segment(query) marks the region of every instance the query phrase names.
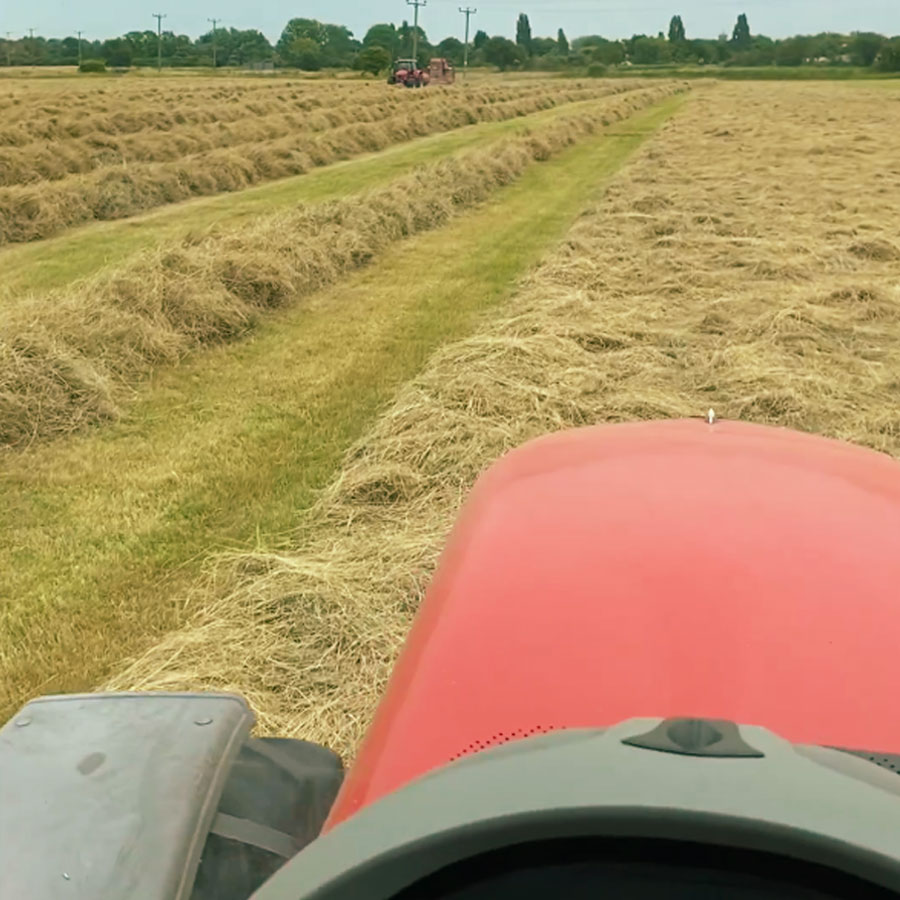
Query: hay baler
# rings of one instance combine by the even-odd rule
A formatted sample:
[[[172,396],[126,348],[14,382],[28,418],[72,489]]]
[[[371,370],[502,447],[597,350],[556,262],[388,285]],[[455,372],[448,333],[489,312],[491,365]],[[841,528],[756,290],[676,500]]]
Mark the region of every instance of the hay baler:
[[[785,430],[710,419],[602,426],[543,437],[509,454],[482,476],[463,509],[358,756],[345,777],[334,753],[309,743],[250,738],[251,712],[240,698],[228,695],[89,695],[42,698],[27,705],[0,732],[0,895],[11,898],[293,900],[502,900],[508,898],[876,898],[900,893],[900,716],[895,715],[900,641],[900,467],[888,457],[846,444]]]
[[[429,83],[449,85],[455,83],[455,69],[451,61],[445,58],[431,58],[429,65]]]

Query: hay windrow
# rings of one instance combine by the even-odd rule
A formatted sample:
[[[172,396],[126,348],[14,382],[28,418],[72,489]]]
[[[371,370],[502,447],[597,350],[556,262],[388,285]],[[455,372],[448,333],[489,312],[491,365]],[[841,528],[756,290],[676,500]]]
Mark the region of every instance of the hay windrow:
[[[260,219],[254,226],[197,239],[191,238],[144,255],[116,271],[106,272],[66,291],[10,302],[0,329],[0,446],[18,446],[112,416],[130,392],[130,386],[157,364],[176,361],[199,345],[234,339],[250,330],[264,312],[292,303],[370,261],[396,241],[433,228],[519,177],[533,161],[548,158],[600,127],[601,119],[619,119],[680,89],[677,85],[664,85],[614,98],[527,135],[502,141],[495,146],[429,165],[367,194]],[[21,341],[29,342],[29,377],[22,378]],[[60,368],[71,374],[60,389]]]
[[[557,252],[523,283],[513,302],[474,336],[440,350],[347,457],[342,471],[308,516],[290,552],[249,554],[221,562],[194,598],[195,620],[122,668],[107,686],[118,688],[226,688],[250,696],[264,731],[323,741],[351,757],[370,718],[460,503],[478,473],[501,453],[538,434],[582,424],[702,414],[711,405],[721,416],[788,426],[844,439],[900,456],[900,263],[886,254],[854,252],[855,242],[892,241],[888,223],[900,221],[900,177],[883,192],[884,160],[900,158],[900,128],[875,91],[833,86],[727,84],[700,93],[620,177],[602,202],[581,218]],[[879,140],[880,154],[856,154],[853,138],[862,128]],[[805,151],[825,138],[833,149],[826,173]]]
[[[639,81],[607,83],[585,82],[528,85],[411,92],[380,86],[368,104],[357,103],[360,92],[323,93],[323,103],[332,95],[335,102],[304,117],[289,100],[240,104],[232,100],[204,109],[200,97],[187,109],[143,105],[74,123],[68,116],[34,117],[0,131],[0,244],[40,240],[87,221],[116,219],[192,197],[240,190],[267,180],[290,176],[365,152],[378,151],[396,143],[474,123],[510,119],[553,107],[640,89]]]

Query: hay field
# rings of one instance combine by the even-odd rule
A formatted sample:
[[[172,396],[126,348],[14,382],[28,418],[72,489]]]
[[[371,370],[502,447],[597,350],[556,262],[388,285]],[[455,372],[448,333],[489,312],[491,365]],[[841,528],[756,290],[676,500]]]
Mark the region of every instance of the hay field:
[[[503,451],[547,431],[590,423],[698,415],[713,406],[719,416],[782,425],[852,441],[900,457],[900,90],[859,85],[725,83],[703,87],[645,148],[502,309],[484,320],[478,333],[440,349],[345,458],[343,468],[294,534],[291,548],[275,553],[247,553],[222,561],[193,596],[194,619],[136,660],[126,661],[108,684],[118,688],[225,688],[250,696],[265,731],[323,741],[351,757],[372,713],[461,500],[479,472]]]
[[[640,87],[639,80],[612,83],[538,80],[506,83],[502,81],[411,91],[369,81],[281,81],[213,80],[200,78],[137,82],[101,80],[73,90],[72,83],[5,82],[0,87],[0,244],[40,240],[87,221],[116,219],[192,197],[235,191],[423,136],[485,121],[498,121]]]
[[[545,160],[586,135],[660,101],[682,89],[671,83],[611,96],[518,137],[496,142],[492,147],[434,163],[364,195],[258,218],[242,229],[187,239],[141,255],[62,291],[7,300],[0,328],[0,447],[14,447],[114,418],[134,382],[155,366],[176,361],[198,346],[239,337],[252,328],[262,312],[293,303],[348,271],[367,264],[392,243],[436,227],[518,177],[534,161]]]
[[[99,269],[103,253],[85,271],[96,273],[50,293],[11,291],[0,302],[0,419],[15,444],[0,449],[0,718],[34,693],[88,689],[107,676],[125,655],[139,653],[192,614],[183,602],[202,573],[203,559],[224,547],[278,546],[340,467],[342,456],[435,348],[470,333],[478,315],[508,299],[518,278],[555,245],[591,198],[685,101],[680,85],[652,83],[640,89],[414,142],[415,156],[397,149],[251,190],[250,215],[244,193],[199,200],[141,219],[141,227],[187,215],[196,227],[175,237],[164,227],[152,250]],[[0,260],[37,251],[48,266],[90,235],[131,234],[136,220],[91,225],[72,235],[0,252]],[[291,200],[308,181],[328,189]],[[204,224],[195,209],[216,206],[215,220]],[[370,170],[384,156],[388,163],[375,181]]]

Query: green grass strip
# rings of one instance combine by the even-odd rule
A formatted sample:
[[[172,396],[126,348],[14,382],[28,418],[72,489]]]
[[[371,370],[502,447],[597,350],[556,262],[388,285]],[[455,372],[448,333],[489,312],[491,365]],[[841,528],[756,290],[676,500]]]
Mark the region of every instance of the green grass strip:
[[[3,294],[8,296],[29,291],[40,292],[66,286],[109,265],[117,265],[141,250],[217,227],[237,228],[253,217],[305,203],[316,203],[348,196],[385,183],[419,166],[462,151],[485,145],[501,137],[512,136],[549,121],[607,103],[620,94],[602,98],[576,102],[515,119],[479,124],[421,138],[295,176],[240,191],[186,201],[123,220],[95,223],[70,230],[60,236],[26,244],[12,245],[0,249],[0,269],[3,273]]]

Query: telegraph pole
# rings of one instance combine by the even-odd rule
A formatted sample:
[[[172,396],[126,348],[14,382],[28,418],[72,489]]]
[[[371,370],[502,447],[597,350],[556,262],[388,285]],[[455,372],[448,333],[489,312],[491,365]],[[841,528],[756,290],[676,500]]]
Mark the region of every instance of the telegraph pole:
[[[80,70],[82,63],[82,31],[77,31],[78,45],[78,65]]]
[[[158,72],[161,72],[162,51],[161,36],[161,25],[162,19],[168,16],[165,14],[161,14],[155,13],[151,15],[157,19],[158,30],[158,62],[157,66]]]
[[[34,28],[29,28],[29,39],[32,40],[34,39]]]
[[[216,34],[217,24],[222,20],[219,18],[210,18],[207,20],[213,24],[213,41],[212,45],[213,53],[213,68],[216,69],[217,65],[217,53]]]
[[[414,65],[418,68],[417,52],[418,44],[418,16],[419,8],[427,5],[427,0],[406,0],[407,5],[415,7],[414,17],[413,40],[413,54]]]
[[[7,31],[5,34],[5,39],[6,63],[7,67],[11,67],[11,32]]]
[[[469,38],[469,29],[470,17],[477,13],[477,9],[468,7],[460,7],[458,11],[465,15],[465,32],[464,55],[464,70],[463,75],[465,79],[467,74],[468,64]]]

